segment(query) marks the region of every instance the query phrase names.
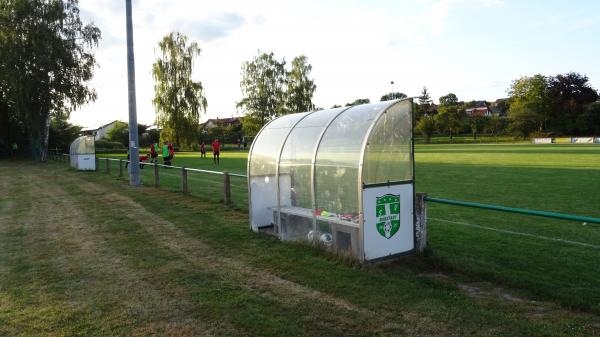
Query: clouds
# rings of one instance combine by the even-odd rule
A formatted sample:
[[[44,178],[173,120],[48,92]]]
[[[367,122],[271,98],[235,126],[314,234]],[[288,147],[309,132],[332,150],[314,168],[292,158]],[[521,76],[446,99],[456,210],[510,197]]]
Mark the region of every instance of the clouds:
[[[134,0],[134,35],[138,113],[138,120],[143,123],[154,123],[152,64],[156,58],[157,43],[169,32],[179,31],[200,44],[203,53],[196,59],[193,77],[203,83],[208,101],[208,112],[202,119],[236,115],[236,103],[241,97],[239,85],[241,64],[255,56],[258,50],[273,51],[277,57],[289,60],[301,54],[306,55],[313,66],[313,76],[317,85],[315,100],[316,106],[327,107],[365,97],[377,99],[390,89],[389,82],[395,80],[395,89],[411,95],[417,94],[425,84],[436,98],[453,90],[462,100],[503,97],[511,79],[524,73],[541,72],[558,73],[566,66],[582,65],[575,70],[587,73],[593,81],[600,76],[595,74],[593,45],[589,43],[580,46],[572,39],[571,53],[560,59],[556,56],[561,50],[532,34],[531,19],[559,15],[566,11],[549,5],[495,0],[365,0],[255,0],[251,1],[231,0],[208,1],[186,0]],[[72,115],[74,122],[90,126],[116,119],[127,120],[126,56],[124,3],[119,0],[81,1],[82,16],[95,22],[102,31],[103,38],[96,55],[102,67],[97,70],[92,84],[98,91],[98,101],[83,107]],[[598,33],[599,10],[584,8],[579,10],[588,13],[578,22],[582,30],[594,29]],[[553,24],[543,31],[548,35],[561,28]],[[570,9],[578,6],[567,4]]]
[[[225,38],[237,29],[240,29],[247,21],[245,17],[237,13],[231,12],[224,12],[220,13],[215,13],[204,18],[200,18],[196,21],[190,22],[185,25],[185,29],[192,37],[196,37],[199,41],[209,42],[221,38]]]

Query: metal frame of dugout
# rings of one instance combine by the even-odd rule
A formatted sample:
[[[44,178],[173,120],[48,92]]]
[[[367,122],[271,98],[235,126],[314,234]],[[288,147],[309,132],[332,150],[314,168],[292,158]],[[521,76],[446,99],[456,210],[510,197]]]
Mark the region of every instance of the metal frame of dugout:
[[[260,130],[251,146],[248,158],[248,177],[250,224],[252,230],[269,232],[284,240],[300,240],[319,244],[336,251],[348,252],[361,261],[377,260],[400,254],[412,253],[415,249],[415,196],[414,185],[413,100],[407,99],[286,115],[272,120]]]

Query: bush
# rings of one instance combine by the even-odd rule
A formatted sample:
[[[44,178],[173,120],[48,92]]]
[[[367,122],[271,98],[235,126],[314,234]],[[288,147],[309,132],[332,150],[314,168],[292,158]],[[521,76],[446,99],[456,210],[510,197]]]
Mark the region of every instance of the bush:
[[[127,150],[128,149],[119,142],[117,142],[101,139],[100,140],[96,140],[95,143],[96,153],[120,152],[126,152]]]

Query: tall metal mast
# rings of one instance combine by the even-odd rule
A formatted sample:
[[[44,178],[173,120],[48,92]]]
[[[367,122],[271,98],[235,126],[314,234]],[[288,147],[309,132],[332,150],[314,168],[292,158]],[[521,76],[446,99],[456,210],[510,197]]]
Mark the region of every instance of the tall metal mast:
[[[139,167],[138,130],[137,120],[136,99],[135,74],[133,39],[132,16],[132,7],[131,0],[126,0],[126,19],[127,41],[127,57],[128,79],[129,122],[129,145],[130,163],[129,167],[130,179],[130,185],[139,187],[140,183]]]

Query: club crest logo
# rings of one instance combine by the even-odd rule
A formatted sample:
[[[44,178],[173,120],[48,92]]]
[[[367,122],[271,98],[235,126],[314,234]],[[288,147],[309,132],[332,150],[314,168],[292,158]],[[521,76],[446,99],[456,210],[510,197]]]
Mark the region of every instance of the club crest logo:
[[[376,198],[376,219],[377,217],[376,225],[378,232],[385,238],[389,239],[397,233],[400,227],[400,195],[387,194]]]

